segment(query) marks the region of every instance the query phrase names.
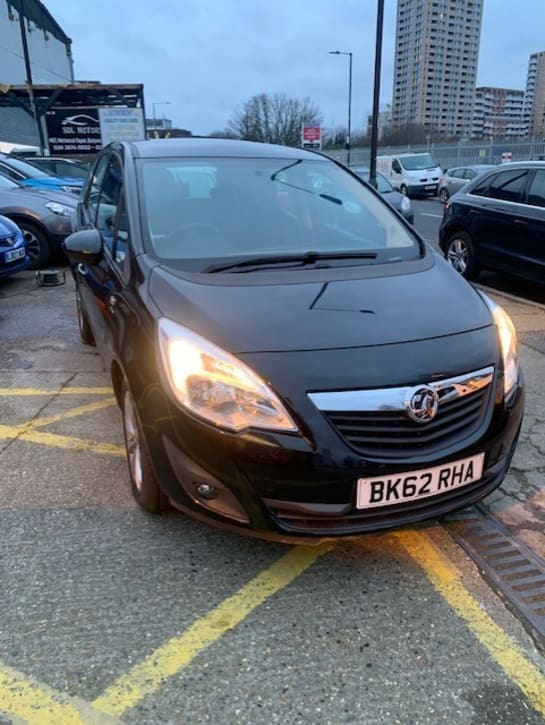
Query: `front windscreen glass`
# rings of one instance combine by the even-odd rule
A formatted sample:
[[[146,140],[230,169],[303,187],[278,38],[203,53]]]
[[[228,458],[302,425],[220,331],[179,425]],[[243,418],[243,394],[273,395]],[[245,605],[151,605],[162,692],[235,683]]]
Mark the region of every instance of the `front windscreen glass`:
[[[402,165],[406,170],[411,171],[425,170],[438,167],[436,163],[431,156],[432,155],[425,153],[427,154],[419,154],[408,156],[400,157],[399,160]]]
[[[196,270],[208,268],[211,260],[230,260],[277,255],[344,253],[369,253],[367,263],[385,263],[418,258],[423,253],[418,241],[380,198],[336,164],[325,159],[309,160],[258,158],[164,158],[141,160],[139,170],[146,247],[153,256],[178,267]],[[344,259],[337,264],[350,264]]]

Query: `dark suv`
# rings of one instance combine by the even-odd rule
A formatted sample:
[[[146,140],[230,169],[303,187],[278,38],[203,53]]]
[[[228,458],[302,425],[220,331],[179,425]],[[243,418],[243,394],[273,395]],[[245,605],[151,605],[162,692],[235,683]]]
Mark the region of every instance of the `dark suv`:
[[[450,264],[467,279],[476,279],[482,267],[515,274],[539,282],[545,282],[545,161],[526,161],[506,164],[472,181],[447,202],[439,232],[440,246]]]

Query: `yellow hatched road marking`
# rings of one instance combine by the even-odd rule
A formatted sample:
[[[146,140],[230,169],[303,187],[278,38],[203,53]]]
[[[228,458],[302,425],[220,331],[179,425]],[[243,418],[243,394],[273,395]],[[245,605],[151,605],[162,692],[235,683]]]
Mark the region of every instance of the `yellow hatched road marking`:
[[[67,388],[55,389],[25,388],[0,388],[0,397],[8,397],[12,396],[17,397],[38,396],[53,395],[51,396],[64,395],[111,395],[112,391],[112,387],[65,387]]]
[[[465,588],[461,582],[459,573],[446,555],[439,551],[424,533],[413,531],[402,531],[393,535],[402,545],[410,555],[422,568],[435,588],[466,623],[475,636],[510,679],[519,687],[536,711],[545,717],[545,676],[532,662],[525,658],[512,638],[497,625]]]
[[[191,625],[185,632],[172,638],[120,678],[92,703],[94,708],[113,716],[120,716],[148,695],[159,689],[168,678],[181,671],[199,654],[246,618],[254,609],[296,579],[322,555],[331,549],[331,544],[314,547],[297,546],[229,597]]]
[[[19,722],[36,723],[40,725],[75,725],[88,724],[97,725],[118,722],[117,720],[94,710],[90,704],[78,698],[68,696],[58,692],[47,686],[34,681],[30,678],[5,665],[0,662],[0,712],[9,717],[12,722]]]
[[[126,452],[123,447],[108,443],[104,443],[41,431],[36,429],[55,423],[112,406],[116,400],[111,396],[103,400],[73,408],[60,414],[40,417],[19,425],[13,426],[0,425],[0,439],[18,439],[34,443],[70,450],[87,451],[124,457]]]

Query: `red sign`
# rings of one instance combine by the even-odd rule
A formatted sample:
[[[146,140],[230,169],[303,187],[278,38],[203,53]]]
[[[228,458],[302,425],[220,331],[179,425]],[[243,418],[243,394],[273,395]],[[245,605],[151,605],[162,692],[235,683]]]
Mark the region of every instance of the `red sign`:
[[[314,124],[306,124],[302,123],[302,146],[304,147],[321,148],[321,126]]]

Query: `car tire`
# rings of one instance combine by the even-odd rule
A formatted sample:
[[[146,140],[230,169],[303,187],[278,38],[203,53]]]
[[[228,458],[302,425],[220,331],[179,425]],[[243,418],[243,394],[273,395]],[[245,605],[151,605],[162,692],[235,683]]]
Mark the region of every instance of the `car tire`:
[[[465,278],[469,280],[474,280],[479,276],[480,268],[476,261],[475,249],[470,236],[466,232],[460,231],[452,234],[448,240],[445,249],[445,257],[451,266]]]
[[[76,288],[76,300],[78,324],[81,341],[87,345],[96,345],[93,333],[88,320],[87,314],[84,309],[79,290]]]
[[[401,184],[400,189],[400,193],[401,193],[406,196],[408,196],[408,189],[406,185],[405,184]]]
[[[141,508],[150,513],[159,513],[168,509],[169,503],[168,499],[159,486],[151,462],[145,439],[143,435],[141,426],[131,393],[125,381],[122,387],[121,396],[124,436],[132,495]]]
[[[27,252],[30,258],[30,262],[27,269],[33,270],[43,268],[49,262],[51,253],[48,239],[44,231],[34,224],[26,220],[17,220],[16,222],[22,231],[27,247]]]
[[[442,188],[439,192],[439,200],[444,204],[447,202],[450,197],[450,195],[447,189],[446,188]]]

